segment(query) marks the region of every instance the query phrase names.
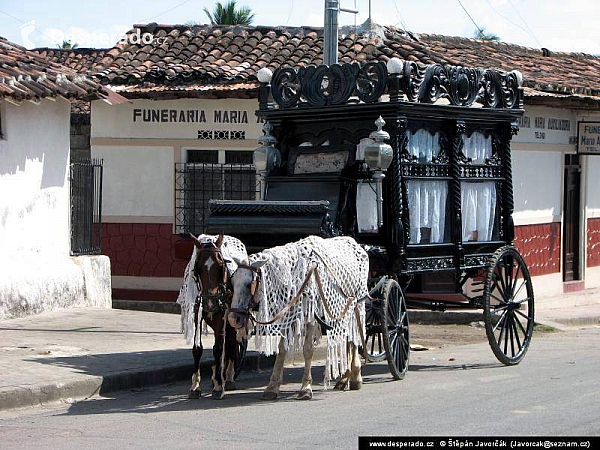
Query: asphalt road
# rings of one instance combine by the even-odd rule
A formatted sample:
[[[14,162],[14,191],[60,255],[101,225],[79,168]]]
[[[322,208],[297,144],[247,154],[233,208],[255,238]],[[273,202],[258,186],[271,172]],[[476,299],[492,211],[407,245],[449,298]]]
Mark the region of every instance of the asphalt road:
[[[239,380],[241,390],[230,393],[221,402],[205,397],[199,400],[186,400],[188,383],[118,394],[111,398],[95,398],[73,404],[48,406],[0,414],[0,449],[138,449],[218,448],[263,449],[332,448],[357,449],[357,435],[600,435],[600,327],[582,330],[535,335],[529,352],[519,366],[505,367],[497,363],[486,343],[464,345],[413,353],[410,370],[404,381],[392,382],[385,363],[368,365],[362,370],[366,381],[362,390],[349,392],[325,391],[317,384],[313,401],[301,402],[293,399],[301,378],[300,365],[285,370],[290,383],[283,385],[283,398],[273,402],[260,401],[260,395],[268,380],[268,373],[244,373]],[[313,376],[318,383],[322,380],[323,371],[321,366],[314,369]],[[208,380],[204,380],[204,389],[208,391]]]

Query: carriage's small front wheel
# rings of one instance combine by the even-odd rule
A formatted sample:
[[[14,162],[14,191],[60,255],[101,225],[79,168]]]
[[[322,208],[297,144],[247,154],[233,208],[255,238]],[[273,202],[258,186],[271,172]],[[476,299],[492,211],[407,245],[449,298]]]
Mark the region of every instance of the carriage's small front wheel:
[[[513,246],[506,246],[497,250],[490,260],[485,280],[483,304],[486,333],[492,350],[499,361],[506,365],[514,365],[520,362],[527,351],[532,337],[534,324],[534,294],[530,275],[524,260],[518,251]]]
[[[382,361],[386,358],[386,351],[383,342],[383,329],[385,321],[384,314],[384,300],[381,298],[376,298],[365,302],[365,348],[362,349],[362,353],[367,361],[377,362]]]
[[[397,281],[389,279],[383,287],[383,311],[385,327],[383,327],[383,341],[390,372],[394,379],[399,380],[404,378],[408,369],[410,352],[410,340],[408,316],[406,302],[402,291]]]

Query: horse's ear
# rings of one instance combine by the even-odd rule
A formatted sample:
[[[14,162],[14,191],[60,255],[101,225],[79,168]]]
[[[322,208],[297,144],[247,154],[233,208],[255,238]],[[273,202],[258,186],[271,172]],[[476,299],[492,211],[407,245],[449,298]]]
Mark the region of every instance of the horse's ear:
[[[263,260],[258,260],[251,263],[250,266],[254,268],[255,269],[259,269],[268,261],[265,259]]]
[[[222,231],[219,235],[217,240],[215,244],[217,248],[221,248],[222,245],[224,240],[224,235]]]
[[[200,248],[200,242],[196,236],[195,236],[191,233],[189,233],[189,235],[192,239],[194,241],[194,245],[198,248]]]

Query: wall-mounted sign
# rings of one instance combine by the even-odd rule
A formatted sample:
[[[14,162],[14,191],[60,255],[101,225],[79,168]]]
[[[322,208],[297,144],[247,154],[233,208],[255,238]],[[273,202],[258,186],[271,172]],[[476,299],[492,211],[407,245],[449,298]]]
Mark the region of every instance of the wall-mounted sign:
[[[600,122],[579,122],[578,125],[578,146],[577,144],[578,153],[582,155],[600,155]]]
[[[575,114],[571,111],[554,108],[531,106],[526,106],[524,115],[519,119],[519,131],[513,142],[535,144],[570,145],[575,145],[577,140],[575,127],[576,119]]]

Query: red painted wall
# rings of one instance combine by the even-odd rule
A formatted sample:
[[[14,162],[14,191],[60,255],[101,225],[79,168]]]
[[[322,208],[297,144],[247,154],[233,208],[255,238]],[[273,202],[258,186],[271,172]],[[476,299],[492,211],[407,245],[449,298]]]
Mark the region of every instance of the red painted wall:
[[[111,275],[121,276],[168,277],[182,277],[188,260],[178,259],[175,254],[175,243],[181,240],[180,236],[172,234],[172,224],[143,224],[139,223],[129,224],[108,223],[102,225],[102,252],[111,258]]]
[[[554,223],[515,226],[515,245],[524,258],[532,276],[541,275],[560,272],[561,244],[561,224],[556,222]]]
[[[111,273],[115,276],[165,277],[182,277],[193,248],[191,242],[171,233],[173,224],[110,223],[102,225],[102,252],[111,258]],[[560,223],[515,226],[515,244],[524,257],[533,276],[560,272]],[[178,292],[172,291],[113,289],[113,298],[139,300],[174,301]],[[600,219],[590,219],[588,226],[588,265],[600,265]]]
[[[600,266],[600,218],[594,218],[588,219],[587,226],[587,267]]]

